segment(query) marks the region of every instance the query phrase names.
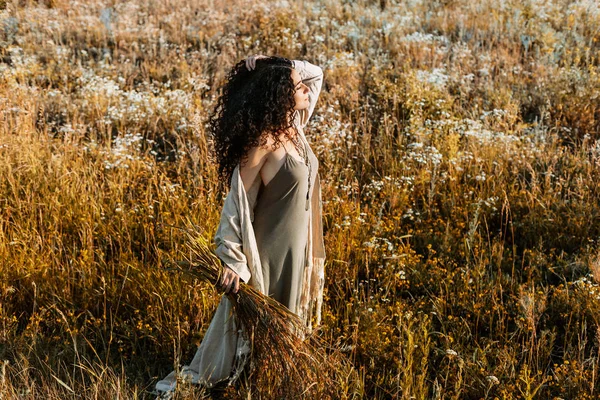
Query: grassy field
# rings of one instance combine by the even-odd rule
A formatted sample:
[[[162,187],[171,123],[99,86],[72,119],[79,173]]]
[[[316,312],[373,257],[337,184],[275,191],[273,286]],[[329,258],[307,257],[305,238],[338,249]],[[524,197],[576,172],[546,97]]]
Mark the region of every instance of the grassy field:
[[[148,399],[155,382],[177,366],[191,361],[221,296],[211,285],[164,271],[162,259],[185,257],[185,236],[179,229],[189,220],[207,237],[216,230],[225,193],[220,189],[204,126],[229,67],[250,54],[267,54],[307,60],[324,68],[325,82],[315,113],[306,131],[320,162],[327,261],[322,333],[329,344],[343,347],[357,370],[364,392],[341,385],[339,398],[398,399],[591,399],[600,398],[600,7],[595,0],[287,1],[124,1],[0,0],[0,399]],[[258,398],[261,389],[244,386],[227,390],[223,398]],[[208,397],[203,390],[183,385],[176,399]]]

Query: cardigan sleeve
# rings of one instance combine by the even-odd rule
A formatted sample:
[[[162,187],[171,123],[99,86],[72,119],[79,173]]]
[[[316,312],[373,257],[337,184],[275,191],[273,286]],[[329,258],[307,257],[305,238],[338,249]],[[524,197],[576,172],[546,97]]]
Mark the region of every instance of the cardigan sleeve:
[[[313,113],[322,88],[323,80],[323,72],[320,67],[304,60],[291,60],[294,69],[297,70],[303,83],[309,87],[309,107],[304,110],[299,110],[300,116],[300,125],[304,127]]]
[[[251,274],[250,270],[247,264],[247,259],[243,250],[243,240],[241,223],[240,218],[240,211],[233,192],[234,191],[230,191],[227,196],[221,214],[220,222],[214,238],[214,243],[216,246],[215,253],[221,260],[228,267],[237,273],[242,280],[246,283],[250,280]]]

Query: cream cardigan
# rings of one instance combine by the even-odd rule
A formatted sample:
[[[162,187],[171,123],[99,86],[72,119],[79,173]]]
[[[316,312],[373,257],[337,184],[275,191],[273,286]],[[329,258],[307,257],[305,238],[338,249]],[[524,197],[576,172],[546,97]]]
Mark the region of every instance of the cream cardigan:
[[[226,265],[237,273],[243,281],[265,295],[265,290],[260,258],[252,225],[254,218],[254,209],[261,180],[260,173],[246,193],[241,177],[238,164],[234,170],[228,194],[225,199],[218,228],[214,237],[215,253]],[[224,293],[199,348],[190,365],[182,368],[181,375],[188,378],[194,383],[200,383],[210,387],[219,381],[228,379],[231,373],[230,383],[234,382],[239,376],[248,358],[250,344],[240,335],[241,329],[232,317],[232,304]],[[309,332],[313,329],[311,316],[316,315],[315,326],[320,325],[324,283],[324,265],[325,255],[322,222],[322,204],[319,173],[317,173],[309,207],[309,221],[307,255],[298,314],[305,324]],[[322,87],[323,73],[321,68],[306,61],[293,60],[294,67],[298,72],[302,80],[309,87],[309,108],[297,111],[294,121],[299,133],[306,139],[303,130],[313,112]],[[175,389],[177,375],[173,372],[157,383],[156,389],[160,391],[169,391]]]

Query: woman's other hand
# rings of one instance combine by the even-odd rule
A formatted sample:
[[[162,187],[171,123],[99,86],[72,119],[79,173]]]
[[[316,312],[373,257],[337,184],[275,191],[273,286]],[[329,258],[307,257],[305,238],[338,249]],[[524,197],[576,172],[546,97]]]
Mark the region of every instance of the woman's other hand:
[[[230,268],[226,266],[223,266],[223,272],[220,279],[219,284],[226,294],[230,292],[237,293],[239,289],[239,283],[240,279],[238,274]]]
[[[248,70],[252,70],[255,68],[256,64],[256,60],[259,59],[264,58],[268,58],[267,56],[261,55],[256,55],[252,56],[249,56],[249,57],[245,59],[246,63],[246,67]]]

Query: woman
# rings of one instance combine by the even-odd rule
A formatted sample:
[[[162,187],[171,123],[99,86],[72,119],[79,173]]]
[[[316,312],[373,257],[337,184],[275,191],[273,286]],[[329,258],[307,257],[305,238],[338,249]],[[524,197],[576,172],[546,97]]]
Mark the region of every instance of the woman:
[[[253,56],[238,63],[230,73],[209,123],[209,130],[214,142],[220,177],[230,185],[215,238],[216,253],[225,265],[219,287],[226,293],[238,291],[241,280],[282,303],[304,320],[308,329],[312,329],[312,311],[316,308],[316,324],[319,325],[324,276],[323,269],[325,255],[322,236],[320,180],[318,174],[318,162],[304,135],[303,129],[312,114],[322,86],[323,76],[321,68],[306,61],[290,60],[279,57]],[[229,318],[232,305],[224,294],[192,363],[182,369],[182,374],[193,382],[210,386],[228,379],[230,384],[236,380],[245,364],[250,348],[233,318]],[[174,371],[155,387],[160,391],[174,390],[176,378]]]

